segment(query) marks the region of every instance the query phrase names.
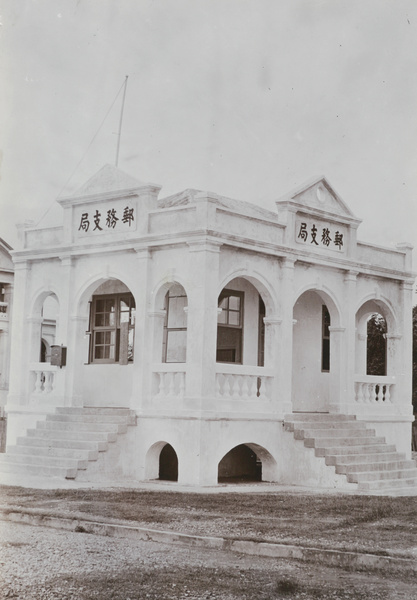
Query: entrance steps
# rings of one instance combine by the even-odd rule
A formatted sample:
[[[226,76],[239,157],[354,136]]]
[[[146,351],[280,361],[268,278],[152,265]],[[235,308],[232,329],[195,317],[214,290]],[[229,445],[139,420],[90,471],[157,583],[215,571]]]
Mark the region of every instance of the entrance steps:
[[[136,424],[135,412],[126,408],[101,408],[61,407],[55,409],[55,413],[46,415],[46,420],[37,422],[36,428],[27,430],[25,436],[18,438],[15,446],[9,447],[6,454],[0,454],[0,473],[34,476],[49,476],[70,479],[75,479],[79,470],[87,470],[89,461],[97,461],[100,454],[106,451],[111,443],[115,442],[120,434],[126,433],[128,427]]]
[[[400,494],[417,492],[417,466],[415,461],[406,459],[405,455],[397,452],[394,445],[386,443],[385,438],[376,436],[375,430],[368,428],[363,421],[359,421],[352,415],[329,414],[325,413],[294,413],[284,417],[284,430],[293,432],[295,440],[302,440],[305,447],[314,449],[316,457],[324,457],[326,465],[335,467],[335,473],[345,475],[348,483],[356,484],[358,491],[373,493]]]

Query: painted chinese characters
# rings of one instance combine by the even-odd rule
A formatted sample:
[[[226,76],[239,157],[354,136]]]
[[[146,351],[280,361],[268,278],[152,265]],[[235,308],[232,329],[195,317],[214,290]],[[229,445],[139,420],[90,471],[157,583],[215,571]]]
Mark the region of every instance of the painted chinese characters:
[[[97,209],[94,214],[90,217],[88,212],[82,213],[81,216],[78,231],[87,233],[92,225],[92,231],[102,231],[107,229],[114,230],[119,223],[127,224],[130,228],[134,219],[134,208],[126,206],[122,213],[120,210],[120,218],[117,214],[117,210],[113,208],[108,210],[104,215]]]
[[[296,239],[300,243],[316,246],[321,246],[330,249],[342,251],[344,247],[344,233],[338,229],[336,230],[332,230],[326,225],[322,225],[314,223],[309,224],[305,221],[297,223]]]

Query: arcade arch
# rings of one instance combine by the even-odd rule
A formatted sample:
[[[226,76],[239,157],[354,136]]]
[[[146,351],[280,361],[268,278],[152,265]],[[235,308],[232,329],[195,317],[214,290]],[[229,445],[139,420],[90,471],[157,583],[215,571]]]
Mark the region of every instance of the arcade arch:
[[[395,336],[391,336],[395,330],[395,316],[390,306],[382,300],[374,299],[369,299],[361,305],[356,314],[356,362],[355,369],[356,373],[361,375],[382,376],[395,372],[393,362],[396,352],[388,352],[388,340],[390,336],[393,337],[393,343],[395,343]]]
[[[293,312],[293,319],[294,327],[293,332],[292,387],[293,411],[310,412],[328,412],[330,399],[332,364],[338,364],[336,353],[340,351],[339,347],[331,343],[331,328],[340,327],[340,314],[335,301],[330,294],[322,290],[314,289],[308,289],[300,294],[294,305]]]
[[[229,280],[221,290],[218,299],[218,312],[216,361],[220,363],[231,363],[256,366],[264,366],[266,361],[270,360],[270,352],[266,355],[265,348],[271,349],[266,336],[264,317],[271,315],[272,300],[270,295],[261,283],[252,277],[240,276]]]

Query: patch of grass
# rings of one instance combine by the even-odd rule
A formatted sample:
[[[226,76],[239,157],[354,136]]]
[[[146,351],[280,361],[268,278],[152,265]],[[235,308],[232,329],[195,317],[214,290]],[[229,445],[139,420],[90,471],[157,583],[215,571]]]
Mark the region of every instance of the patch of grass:
[[[50,515],[62,514],[88,519],[117,520],[136,524],[144,527],[167,529],[197,535],[205,535],[314,546],[323,548],[332,547],[341,549],[368,552],[380,552],[388,548],[402,550],[415,546],[417,527],[415,516],[416,499],[412,497],[397,498],[332,494],[273,493],[257,494],[231,493],[223,494],[209,494],[138,490],[100,490],[94,489],[58,490],[32,490],[23,488],[2,486],[0,492],[2,510],[40,509]]]

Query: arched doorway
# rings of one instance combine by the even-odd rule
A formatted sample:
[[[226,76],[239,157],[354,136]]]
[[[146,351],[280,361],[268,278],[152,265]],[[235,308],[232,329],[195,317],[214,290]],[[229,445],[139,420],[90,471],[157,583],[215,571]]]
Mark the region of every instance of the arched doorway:
[[[335,350],[331,343],[331,327],[337,324],[338,314],[334,302],[326,293],[316,290],[308,290],[299,297],[294,306],[293,315],[294,319],[293,338],[292,399],[294,412],[328,412],[329,408],[332,364],[336,363],[334,354]]]
[[[158,477],[160,480],[173,481],[178,481],[178,458],[176,453],[173,447],[169,444],[165,444],[162,449],[159,456],[159,470]]]

